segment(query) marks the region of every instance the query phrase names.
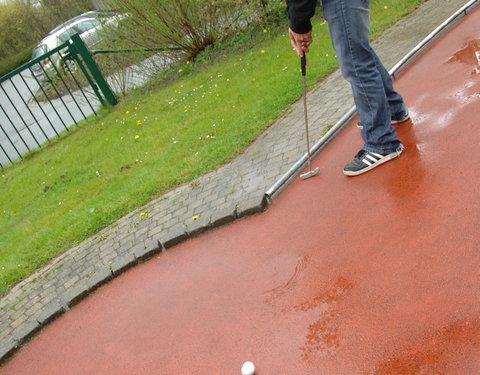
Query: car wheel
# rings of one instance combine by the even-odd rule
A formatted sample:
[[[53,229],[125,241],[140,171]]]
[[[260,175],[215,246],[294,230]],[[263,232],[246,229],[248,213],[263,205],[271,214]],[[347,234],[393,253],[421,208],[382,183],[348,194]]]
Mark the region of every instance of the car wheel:
[[[77,70],[77,66],[76,62],[72,59],[65,59],[63,62],[62,66],[65,72],[69,72],[67,71],[73,72]]]

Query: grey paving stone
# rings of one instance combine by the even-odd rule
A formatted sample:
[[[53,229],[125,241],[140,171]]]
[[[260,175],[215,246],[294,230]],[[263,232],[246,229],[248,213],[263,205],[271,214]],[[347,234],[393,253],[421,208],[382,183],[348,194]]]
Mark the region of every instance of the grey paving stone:
[[[225,208],[221,210],[214,210],[211,217],[211,222],[212,228],[215,228],[232,222],[237,218],[236,215],[235,208]]]
[[[178,224],[168,229],[166,233],[160,236],[159,241],[162,245],[164,249],[168,249],[188,239],[188,235],[186,232],[183,224]]]
[[[240,218],[251,215],[261,212],[265,210],[267,206],[267,201],[262,193],[262,196],[257,196],[249,198],[246,198],[237,203],[236,216]]]
[[[13,355],[18,346],[18,343],[10,341],[11,340],[3,340],[0,344],[0,365],[9,358]]]
[[[59,316],[65,311],[61,305],[56,301],[52,301],[43,307],[41,311],[36,318],[36,319],[40,326],[44,326],[52,321]]]
[[[191,218],[186,221],[185,226],[185,230],[187,233],[189,237],[194,237],[211,229],[210,219],[210,215],[208,214],[204,214],[195,219]]]
[[[127,254],[129,253],[120,256],[111,262],[113,263],[110,265],[111,271],[114,276],[117,276],[133,266],[137,263],[137,262],[133,254]]]
[[[157,240],[152,239],[152,240],[147,241],[138,245],[133,249],[133,253],[135,257],[138,262],[142,262],[148,259],[157,254],[161,251],[161,246]]]
[[[85,280],[90,291],[94,290],[103,285],[112,279],[112,272],[106,267],[101,269],[96,268],[94,272],[90,274],[86,278],[85,276]]]
[[[66,290],[59,296],[62,301],[70,308],[78,302],[88,295],[89,289],[87,284],[83,280],[78,282],[74,285]]]
[[[148,238],[152,238],[159,237],[164,230],[164,226],[157,223],[156,225],[152,226],[150,230],[148,231],[147,236]]]
[[[34,335],[41,327],[39,323],[37,321],[33,321],[29,320],[30,321],[27,321],[17,328],[12,332],[12,339],[19,343],[23,343],[24,342]]]

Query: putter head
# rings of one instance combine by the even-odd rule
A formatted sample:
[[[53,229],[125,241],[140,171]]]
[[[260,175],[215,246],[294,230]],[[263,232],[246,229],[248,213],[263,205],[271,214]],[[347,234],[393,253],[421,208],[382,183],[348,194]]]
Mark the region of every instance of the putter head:
[[[318,167],[313,170],[310,170],[310,171],[300,175],[300,178],[303,179],[307,179],[316,175],[319,173],[319,169]]]

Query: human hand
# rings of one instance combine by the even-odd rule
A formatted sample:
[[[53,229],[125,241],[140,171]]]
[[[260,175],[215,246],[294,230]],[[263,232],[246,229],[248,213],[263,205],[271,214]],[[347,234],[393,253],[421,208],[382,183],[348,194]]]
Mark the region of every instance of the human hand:
[[[300,34],[296,33],[289,28],[289,34],[291,43],[298,56],[301,57],[305,54],[303,53],[309,52],[309,47],[313,40],[312,37],[312,31],[310,31],[304,34]]]

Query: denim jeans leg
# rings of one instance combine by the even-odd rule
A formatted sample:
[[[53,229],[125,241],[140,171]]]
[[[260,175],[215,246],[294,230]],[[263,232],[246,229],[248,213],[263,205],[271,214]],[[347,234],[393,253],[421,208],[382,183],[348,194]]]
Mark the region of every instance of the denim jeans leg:
[[[408,110],[401,95],[396,92],[393,87],[393,83],[390,75],[378,57],[373,49],[371,49],[371,52],[374,57],[377,68],[381,75],[385,91],[389,105],[392,119],[400,119],[404,117],[408,112]]]
[[[383,153],[393,152],[400,146],[400,142],[397,138],[396,132],[391,125],[391,112],[381,72],[378,65],[378,57],[374,54],[369,42],[370,30],[370,0],[322,0],[323,13],[328,25],[333,46],[336,52],[343,76],[351,84],[354,100],[363,126],[362,135],[365,144],[363,148],[368,151]]]

